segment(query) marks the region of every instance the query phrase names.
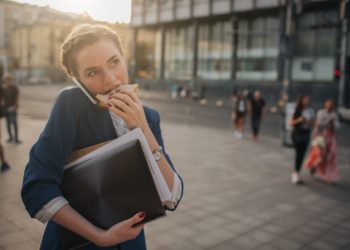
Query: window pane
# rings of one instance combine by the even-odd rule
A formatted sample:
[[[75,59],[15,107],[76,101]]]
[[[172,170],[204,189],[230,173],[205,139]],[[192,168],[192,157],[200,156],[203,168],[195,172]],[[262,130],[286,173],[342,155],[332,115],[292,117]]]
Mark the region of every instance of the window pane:
[[[335,52],[336,40],[336,31],[333,29],[329,29],[327,30],[320,30],[317,34],[317,55],[320,56],[327,56],[334,57]]]
[[[224,22],[217,22],[210,24],[204,24],[200,25],[199,32],[198,55],[198,69],[197,74],[199,78],[204,79],[216,80],[225,79],[230,79],[231,72],[230,70],[232,51],[232,42],[231,21],[226,21]],[[225,59],[230,61],[229,68],[227,70]],[[210,31],[211,33],[210,39],[209,36]]]
[[[248,21],[246,20],[241,20],[239,21],[238,30],[238,48],[237,57],[246,57],[246,54],[248,46]]]
[[[255,49],[256,50],[262,50],[264,46],[264,39],[266,35],[265,32],[264,21],[266,21],[262,18],[257,18],[253,20],[251,24],[251,48]]]
[[[171,28],[166,31],[166,39],[165,62],[165,75],[164,73],[166,79],[171,79],[173,78],[185,80],[190,79],[192,74],[193,56],[193,48],[192,50],[193,42],[192,28],[190,25],[189,27]]]
[[[311,56],[314,54],[315,42],[315,31],[311,31],[311,30],[307,32],[301,32],[297,35],[295,45],[295,53],[296,55]]]
[[[308,13],[299,17],[298,21],[297,19],[297,24],[298,30],[303,31],[313,29],[315,29],[317,23],[316,20],[316,13]]]
[[[277,59],[279,52],[278,18],[273,16],[267,17],[260,17],[250,20],[240,20],[239,23],[238,52],[237,50],[238,64],[236,74],[237,79],[250,80],[256,80],[260,79],[271,80],[276,80],[278,75],[277,68]]]
[[[299,58],[294,58],[293,61],[292,76],[294,80],[312,80],[314,77],[314,61],[313,57],[297,57]]]
[[[315,79],[318,80],[323,81],[328,80],[332,80],[333,78],[334,62],[334,58],[332,57],[330,58],[320,58],[316,59],[315,64]]]

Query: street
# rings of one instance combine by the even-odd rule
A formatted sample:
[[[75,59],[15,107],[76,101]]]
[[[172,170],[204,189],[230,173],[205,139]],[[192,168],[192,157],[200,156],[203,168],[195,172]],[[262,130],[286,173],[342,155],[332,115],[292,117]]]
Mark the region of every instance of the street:
[[[220,108],[215,106],[214,104],[205,106],[199,105],[199,103],[191,100],[172,100],[168,94],[151,91],[141,91],[141,98],[145,104],[158,110],[161,114],[162,121],[171,123],[210,127],[210,128],[223,130],[230,132],[233,128],[230,116],[231,112],[229,99],[223,99],[226,105]],[[24,115],[29,115],[34,118],[46,119],[47,116],[51,109],[53,100],[55,99],[59,91],[66,86],[72,85],[46,85],[42,86],[22,86],[21,89],[24,100],[24,103],[21,108]],[[261,136],[266,140],[272,140],[279,143],[281,142],[281,122],[283,118],[278,113],[274,114],[267,112],[267,116],[263,120],[261,130]],[[340,128],[337,135],[337,143],[344,148],[350,148],[350,124],[343,124]],[[251,131],[249,119],[246,120],[246,133]]]
[[[350,198],[349,130],[346,124],[338,133],[340,144],[338,159],[341,180],[336,185],[325,185],[322,181],[312,179],[304,169],[302,176],[306,185],[294,186],[290,180],[294,157],[294,151],[290,148],[282,147],[279,138],[278,115],[271,115],[264,121],[261,139],[256,142],[250,140],[250,127],[246,123],[247,131],[244,140],[238,140],[233,137],[229,109],[212,106],[201,106],[188,100],[176,101],[170,100],[165,94],[141,92],[142,99],[145,104],[160,111],[163,137],[168,151],[178,172],[184,180],[185,190],[183,199],[177,210],[166,217],[150,223],[145,228],[148,249],[153,250],[169,249],[178,250],[214,249],[241,250],[249,249],[270,250],[279,249],[283,250],[302,249],[307,250],[326,249],[350,250]],[[43,128],[55,97],[62,86],[46,85],[44,86],[20,86],[21,95],[19,123],[20,133],[23,144],[19,145],[7,144],[4,120],[2,124],[2,136],[6,157],[12,167],[8,172],[0,175],[0,250],[21,249],[38,250],[44,226],[28,216],[20,199],[20,190],[24,167],[28,159],[28,152]]]

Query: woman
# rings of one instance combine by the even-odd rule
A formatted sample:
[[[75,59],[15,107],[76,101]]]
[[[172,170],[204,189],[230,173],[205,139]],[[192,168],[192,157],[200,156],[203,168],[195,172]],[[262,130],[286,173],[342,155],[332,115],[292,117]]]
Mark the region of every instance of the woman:
[[[17,112],[19,104],[19,92],[18,88],[13,82],[13,78],[11,74],[7,74],[4,78],[4,106],[6,110],[6,116],[7,128],[9,137],[6,142],[10,142],[14,141],[17,144],[23,143],[19,140],[18,135]]]
[[[108,110],[93,104],[78,87],[61,92],[53,108],[46,126],[35,145],[31,149],[29,161],[25,170],[22,191],[22,199],[30,215],[47,224],[40,249],[64,249],[62,241],[62,235],[69,230],[88,240],[92,243],[79,249],[146,249],[142,221],[145,217],[145,213],[141,211],[129,219],[121,222],[106,230],[98,228],[84,218],[71,207],[62,195],[60,188],[63,175],[63,168],[72,151],[113,139],[125,133],[129,130],[138,127],[142,129],[150,147],[153,152],[158,152],[160,146],[164,148],[160,127],[160,118],[157,111],[143,106],[136,94],[125,89],[109,96]],[[129,83],[129,79],[121,45],[118,35],[105,26],[84,24],[73,29],[64,42],[61,51],[61,58],[62,64],[68,76],[76,78],[92,95],[101,94],[106,94],[120,85]],[[172,164],[166,152],[161,151],[161,158],[157,161],[158,165],[173,196],[168,207],[172,210],[176,208],[181,197],[183,185]]]
[[[243,95],[241,94],[239,94],[236,101],[235,109],[234,120],[235,130],[234,135],[239,139],[243,138],[244,127],[245,123],[245,118],[247,110],[247,106],[246,101]]]
[[[252,138],[253,140],[257,140],[259,133],[261,122],[262,119],[265,113],[265,109],[266,103],[264,99],[262,98],[262,94],[259,90],[255,90],[257,91],[254,91],[254,95],[249,99],[249,107],[251,119],[252,134]]]
[[[327,99],[324,104],[324,108],[318,111],[317,113],[315,126],[313,140],[313,146],[305,166],[311,170],[311,174],[316,174],[320,176],[326,183],[331,183],[338,180],[339,176],[336,161],[336,147],[335,130],[339,125],[337,114],[334,110],[334,103],[332,99]],[[323,143],[316,143],[321,142]]]
[[[299,173],[301,169],[305,154],[309,145],[311,132],[313,127],[315,118],[315,114],[314,110],[310,106],[310,100],[309,96],[305,95],[301,95],[297,101],[296,108],[292,118],[289,125],[293,126],[292,135],[293,144],[296,152],[295,158],[295,162],[294,171],[292,174],[292,183],[297,184],[301,183],[302,181],[300,178]]]

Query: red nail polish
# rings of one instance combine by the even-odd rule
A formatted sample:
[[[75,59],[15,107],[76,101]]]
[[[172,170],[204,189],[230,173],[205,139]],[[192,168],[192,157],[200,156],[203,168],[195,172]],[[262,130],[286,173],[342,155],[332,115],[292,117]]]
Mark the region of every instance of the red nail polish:
[[[107,106],[110,108],[113,106],[109,103],[107,103]]]
[[[144,218],[146,215],[146,213],[144,212],[140,212],[139,215],[140,218]]]

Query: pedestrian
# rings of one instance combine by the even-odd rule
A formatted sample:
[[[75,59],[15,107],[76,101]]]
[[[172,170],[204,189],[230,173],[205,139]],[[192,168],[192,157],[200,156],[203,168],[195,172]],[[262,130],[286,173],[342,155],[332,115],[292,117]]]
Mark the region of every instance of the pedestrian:
[[[247,104],[245,98],[242,94],[239,94],[237,97],[236,104],[233,106],[235,107],[234,112],[233,118],[235,128],[234,135],[236,138],[241,139],[243,138],[243,135],[245,123],[245,118],[247,111]]]
[[[186,99],[188,96],[189,91],[187,86],[183,87],[181,85],[181,89],[180,96],[182,99]]]
[[[334,110],[334,101],[331,99],[327,99],[324,104],[324,108],[318,111],[317,113],[312,142],[312,148],[309,156],[306,161],[305,166],[310,169],[310,173],[313,175],[315,174],[322,178],[325,182],[329,184],[338,180],[339,179],[339,175],[337,167],[337,161],[336,156],[337,152],[335,132],[338,127],[339,127],[339,123],[337,114]]]
[[[1,169],[1,173],[5,172],[10,169],[10,167],[8,163],[6,162],[5,157],[4,150],[3,146],[1,142],[1,126],[0,128],[0,153]],[[0,111],[1,109],[0,119],[4,117],[5,116],[4,99],[2,84],[1,82],[0,89]]]
[[[206,96],[207,88],[205,84],[202,84],[200,88],[200,90],[199,99],[202,100],[206,99]]]
[[[259,90],[255,90],[254,94],[249,100],[249,108],[251,119],[252,134],[252,138],[253,140],[257,140],[259,133],[261,121],[265,112],[265,109],[266,103],[262,96],[261,92]]]
[[[310,140],[311,133],[315,120],[315,114],[314,110],[310,106],[310,97],[307,95],[301,95],[297,100],[295,111],[291,120],[289,124],[293,127],[292,132],[292,137],[293,145],[295,149],[295,158],[294,171],[292,174],[292,183],[296,184],[303,183],[299,175],[301,169],[305,154],[307,150]]]
[[[18,131],[17,112],[19,104],[19,90],[17,86],[13,83],[13,78],[11,74],[7,74],[4,78],[4,103],[6,118],[8,137],[7,142],[14,142],[17,144],[21,143],[21,140],[19,140],[18,135]]]
[[[177,90],[178,86],[174,83],[172,84],[171,85],[170,91],[171,93],[171,99],[175,100],[175,98],[176,100],[178,95]]]
[[[137,95],[133,91],[123,90],[109,95],[108,109],[93,104],[80,88],[71,88],[61,92],[55,103],[46,126],[30,152],[29,161],[25,170],[22,191],[22,198],[26,208],[31,216],[47,224],[40,249],[63,249],[62,235],[69,230],[88,240],[90,245],[78,249],[115,249],[138,250],[146,249],[145,239],[142,222],[146,214],[142,212],[136,214],[128,220],[123,221],[108,229],[101,229],[92,224],[71,207],[62,195],[60,188],[63,176],[63,168],[72,152],[78,149],[113,139],[137,127],[141,128],[154,155],[158,165],[172,194],[171,200],[166,205],[166,209],[175,210],[182,196],[183,185],[181,179],[176,173],[168,155],[165,151],[161,134],[159,112],[144,106]],[[94,24],[81,24],[73,29],[62,44],[61,51],[61,58],[62,64],[68,76],[76,78],[94,97],[100,93],[106,94],[122,84],[128,84],[128,73],[120,40],[117,34],[106,26]]]

